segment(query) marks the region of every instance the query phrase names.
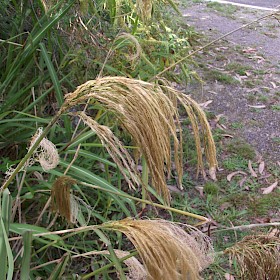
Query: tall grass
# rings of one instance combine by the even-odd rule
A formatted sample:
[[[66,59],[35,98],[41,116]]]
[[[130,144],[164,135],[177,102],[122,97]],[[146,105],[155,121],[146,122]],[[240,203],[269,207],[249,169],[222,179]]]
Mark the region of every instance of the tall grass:
[[[182,52],[175,40],[165,37],[172,32],[165,24],[159,8],[163,1],[137,1],[136,6],[130,1],[77,1],[33,1],[31,7],[29,2],[5,1],[1,7],[1,69],[0,87],[1,93],[0,122],[1,187],[0,198],[0,279],[59,279],[63,277],[85,279],[133,278],[140,279],[198,279],[201,271],[211,263],[213,255],[210,239],[194,228],[161,220],[138,220],[147,205],[153,209],[163,209],[172,219],[172,213],[183,215],[189,223],[206,223],[208,219],[198,214],[175,209],[171,205],[171,195],[167,187],[166,179],[173,171],[178,179],[178,187],[182,188],[183,162],[182,142],[184,141],[180,122],[178,104],[184,108],[191,123],[196,148],[198,171],[215,179],[216,162],[216,152],[210,128],[204,113],[193,99],[167,85],[164,79],[158,80],[152,79],[190,48],[187,40]],[[165,77],[177,82],[182,76],[167,70]],[[182,66],[182,75],[186,75],[187,63]],[[175,39],[184,35],[177,33]],[[172,0],[168,4],[175,7]]]

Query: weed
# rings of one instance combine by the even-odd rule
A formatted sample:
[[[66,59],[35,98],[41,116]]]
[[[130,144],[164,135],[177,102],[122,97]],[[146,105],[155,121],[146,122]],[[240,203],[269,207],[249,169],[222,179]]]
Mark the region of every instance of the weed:
[[[231,62],[233,63],[229,63],[226,67],[226,70],[231,71],[232,71],[238,74],[238,75],[245,76],[247,71],[253,69],[249,66],[240,64],[241,63]]]
[[[219,188],[218,184],[217,184],[213,182],[207,182],[204,186],[204,188],[203,189],[206,194],[213,195],[217,195],[219,192]]]
[[[229,75],[220,71],[216,70],[212,70],[207,73],[207,78],[218,81],[219,82],[226,84],[236,84],[239,82],[236,79]]]
[[[239,122],[234,122],[230,124],[231,128],[236,129],[238,129],[243,128],[243,124]]]
[[[280,111],[280,105],[273,105],[271,106],[272,110],[276,111]]]
[[[232,18],[234,13],[237,11],[237,7],[232,5],[225,5],[215,2],[208,2],[207,5],[207,7],[215,10],[222,13],[222,15]]]
[[[274,137],[273,136],[272,141],[278,144],[280,144],[280,137]]]
[[[227,146],[227,151],[234,154],[238,157],[250,160],[254,159],[255,155],[255,151],[252,146],[245,142],[243,139],[239,138],[233,138]]]
[[[222,163],[224,168],[230,171],[242,170],[246,170],[247,169],[248,161],[246,159],[239,156],[235,156],[225,159]]]

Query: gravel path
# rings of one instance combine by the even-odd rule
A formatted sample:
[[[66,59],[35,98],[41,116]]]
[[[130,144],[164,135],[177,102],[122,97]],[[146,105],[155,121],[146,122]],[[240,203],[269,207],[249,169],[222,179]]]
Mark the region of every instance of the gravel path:
[[[264,158],[273,162],[280,161],[280,24],[278,19],[270,18],[243,29],[231,35],[224,40],[217,43],[198,55],[195,59],[201,66],[198,71],[205,82],[204,86],[196,82],[192,82],[186,90],[201,102],[213,100],[207,108],[217,114],[222,114],[226,120],[225,126],[233,131],[235,137],[242,137],[255,148],[258,154]],[[182,9],[186,22],[205,35],[201,41],[201,45],[249,22],[269,13],[265,11],[243,8],[221,4],[197,3],[187,0],[187,6]],[[280,4],[279,1],[269,1],[264,4],[259,1],[240,1],[235,2],[247,4],[262,5],[266,7],[274,7]]]

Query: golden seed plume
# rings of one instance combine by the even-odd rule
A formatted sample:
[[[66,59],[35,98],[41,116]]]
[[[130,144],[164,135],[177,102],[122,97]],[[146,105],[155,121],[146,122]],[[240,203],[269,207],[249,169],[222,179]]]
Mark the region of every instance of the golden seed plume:
[[[102,143],[104,145],[114,161],[118,166],[120,170],[128,184],[130,188],[134,188],[133,182],[139,185],[141,180],[137,170],[136,165],[133,159],[124,147],[117,137],[115,137],[111,130],[106,126],[98,124],[97,122],[82,112],[77,112],[75,115],[79,116],[83,121],[87,125],[94,131],[95,131]],[[129,179],[126,173],[126,170],[129,175],[132,180]]]
[[[139,147],[147,162],[151,176],[152,182],[157,192],[163,196],[166,202],[170,202],[170,195],[166,183],[165,175],[171,172],[172,161],[174,161],[178,176],[179,185],[181,186],[183,170],[182,169],[182,157],[183,153],[182,144],[182,131],[179,119],[178,110],[176,106],[176,100],[182,103],[187,112],[193,127],[198,159],[198,167],[199,171],[204,172],[203,165],[203,147],[211,170],[210,175],[214,177],[217,164],[215,147],[210,128],[204,113],[196,102],[182,93],[168,86],[160,86],[156,84],[123,77],[105,77],[90,81],[78,87],[76,91],[67,95],[65,102],[61,110],[64,111],[81,102],[84,102],[89,99],[100,102],[105,108],[115,114],[120,124],[131,136],[135,144]]]
[[[52,209],[59,212],[61,216],[65,217],[68,222],[71,223],[76,218],[72,216],[74,215],[76,211],[76,205],[73,205],[73,199],[71,203],[71,196],[70,192],[71,188],[76,182],[76,180],[68,176],[62,176],[58,178],[57,178],[55,182],[53,183],[51,193],[52,205]]]
[[[229,254],[231,258],[235,259],[240,268],[241,274],[241,279],[252,280],[275,279],[280,279],[280,240],[279,236],[259,235],[250,235],[252,236],[247,236],[241,241],[235,244],[233,247],[226,249],[225,253]]]
[[[179,226],[167,221],[161,220],[138,220],[126,219],[119,221],[109,222],[103,225],[103,228],[119,231],[125,234],[135,247],[139,254],[142,260],[147,273],[147,280],[153,280],[187,279],[194,280],[201,279],[198,273],[212,262],[212,258],[213,248],[208,238],[193,228],[188,227],[189,231],[187,232]],[[192,236],[193,232],[196,235]]]

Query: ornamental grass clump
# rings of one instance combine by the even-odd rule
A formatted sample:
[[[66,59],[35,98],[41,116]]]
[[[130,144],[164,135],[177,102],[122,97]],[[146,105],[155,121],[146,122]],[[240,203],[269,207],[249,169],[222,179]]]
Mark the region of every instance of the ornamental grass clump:
[[[250,236],[247,236],[241,241],[237,243],[232,247],[227,249],[225,253],[229,254],[231,258],[236,260],[241,272],[241,278],[245,280],[262,280],[266,279],[269,280],[280,279],[280,238],[276,236],[262,235],[254,235]]]
[[[61,113],[78,104],[90,100],[93,102],[98,102],[111,112],[115,114],[116,118],[125,131],[130,134],[134,142],[139,148],[141,153],[146,160],[151,175],[152,183],[157,192],[163,196],[166,202],[170,202],[170,195],[166,183],[166,175],[170,174],[173,161],[177,171],[179,184],[181,188],[183,171],[182,168],[182,131],[175,99],[182,103],[190,119],[193,128],[197,151],[198,163],[198,168],[204,175],[204,169],[202,161],[204,147],[206,159],[209,161],[210,175],[214,179],[217,165],[215,147],[210,128],[204,113],[196,102],[184,94],[166,86],[162,87],[154,83],[150,83],[123,77],[105,77],[90,81],[81,85],[72,93],[68,94],[60,112]],[[83,113],[77,113],[88,126],[91,122],[91,128],[98,126]],[[117,162],[121,163],[120,169],[131,164],[131,160],[126,154],[127,164],[122,160]],[[102,140],[112,157],[111,144],[105,144],[107,138],[103,136]],[[117,143],[113,146],[120,147],[118,140],[114,137],[109,138]]]
[[[194,280],[201,279],[198,273],[212,262],[213,248],[209,239],[200,232],[191,227],[187,226],[186,231],[176,224],[162,220],[139,220],[125,219],[120,221],[114,221],[103,224],[103,229],[108,229],[121,232],[126,235],[129,240],[133,243],[140,256],[146,271],[148,280],[156,280],[185,279]]]

